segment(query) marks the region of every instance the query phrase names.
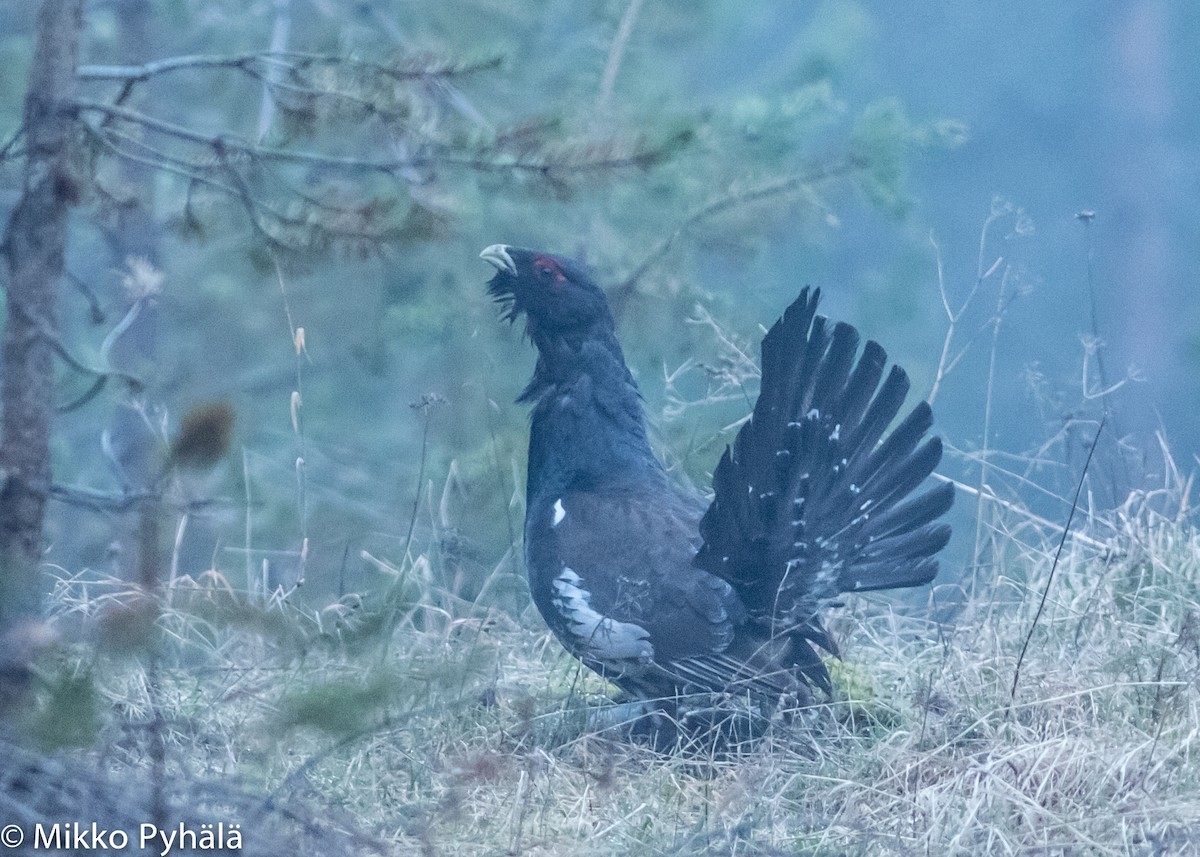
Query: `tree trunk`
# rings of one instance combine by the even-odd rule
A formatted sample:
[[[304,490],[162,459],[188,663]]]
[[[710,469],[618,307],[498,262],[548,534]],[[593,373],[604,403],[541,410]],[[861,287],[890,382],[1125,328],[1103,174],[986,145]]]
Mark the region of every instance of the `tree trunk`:
[[[24,110],[24,140],[27,152],[22,194],[7,226],[3,246],[8,261],[7,316],[2,352],[0,447],[0,637],[36,614],[39,593],[38,568],[41,555],[44,510],[50,479],[50,440],[55,408],[54,339],[57,335],[55,297],[63,271],[68,208],[78,194],[68,155],[75,121],[70,103],[75,94],[83,0],[44,0],[38,15],[36,40]]]

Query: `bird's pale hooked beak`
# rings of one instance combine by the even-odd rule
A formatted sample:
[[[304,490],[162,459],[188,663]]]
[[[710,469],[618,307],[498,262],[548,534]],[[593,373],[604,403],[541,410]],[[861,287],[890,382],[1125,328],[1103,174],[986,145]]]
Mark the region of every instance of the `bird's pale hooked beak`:
[[[517,268],[508,251],[508,246],[501,244],[493,244],[484,249],[480,254],[480,258],[494,266],[497,270],[505,272],[512,276],[517,276]]]

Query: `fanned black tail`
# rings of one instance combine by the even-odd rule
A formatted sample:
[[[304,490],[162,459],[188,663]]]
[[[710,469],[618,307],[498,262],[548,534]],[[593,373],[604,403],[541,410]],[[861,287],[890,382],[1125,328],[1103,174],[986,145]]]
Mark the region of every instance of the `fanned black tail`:
[[[921,401],[884,439],[884,433],[900,411],[910,386],[906,373],[895,365],[884,379],[886,352],[876,343],[868,340],[856,362],[860,336],[854,327],[843,323],[832,325],[815,311],[821,292],[805,289],[762,341],[762,389],[750,420],[741,428],[731,449],[727,448],[713,476],[714,499],[699,525],[704,542],[694,564],[730,582],[755,618],[774,634],[795,634],[833,650],[818,620],[821,608],[844,592],[915,586],[930,582],[938,571],[935,555],[949,540],[950,526],[934,522],[953,504],[953,486],[946,483],[910,497],[940,462],[943,447],[937,437],[921,441],[933,423],[930,405]]]

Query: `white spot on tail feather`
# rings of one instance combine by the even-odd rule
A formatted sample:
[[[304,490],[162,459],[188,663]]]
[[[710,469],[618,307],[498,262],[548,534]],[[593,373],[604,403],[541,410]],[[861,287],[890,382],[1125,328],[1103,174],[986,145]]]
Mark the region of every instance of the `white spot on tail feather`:
[[[557,527],[565,517],[566,513],[562,503],[561,497],[555,501],[553,508],[553,517],[551,525],[553,527]]]

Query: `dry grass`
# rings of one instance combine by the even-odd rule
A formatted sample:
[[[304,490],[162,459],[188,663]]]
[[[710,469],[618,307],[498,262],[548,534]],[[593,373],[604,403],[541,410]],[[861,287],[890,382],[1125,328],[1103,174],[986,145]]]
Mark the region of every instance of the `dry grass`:
[[[224,783],[229,790],[213,807],[276,832],[290,818],[333,818],[354,847],[445,855],[565,854],[1200,854],[1200,615],[1200,535],[1184,524],[1127,509],[1107,558],[1086,547],[1067,547],[1010,701],[1014,666],[1050,570],[1050,548],[1010,541],[996,581],[943,625],[894,613],[886,600],[852,602],[833,619],[845,656],[835,670],[838,699],[799,714],[749,750],[726,756],[667,755],[598,733],[590,724],[615,712],[600,681],[580,670],[528,611],[519,617],[446,595],[427,583],[420,561],[378,600],[350,598],[317,614],[279,603],[253,603],[218,576],[175,582],[158,623],[158,712],[137,634],[113,637],[113,627],[137,628],[127,591],[65,579],[56,592],[60,624],[78,617],[83,637],[44,668],[40,718],[57,722],[79,716],[63,676],[89,676],[94,727],[89,750],[59,751],[55,761],[72,781],[103,790],[108,778],[146,771],[146,727],[158,714],[167,734],[166,775],[178,811],[188,783]],[[300,825],[287,851],[318,854],[332,846]],[[62,800],[45,805],[48,819],[64,820]]]

